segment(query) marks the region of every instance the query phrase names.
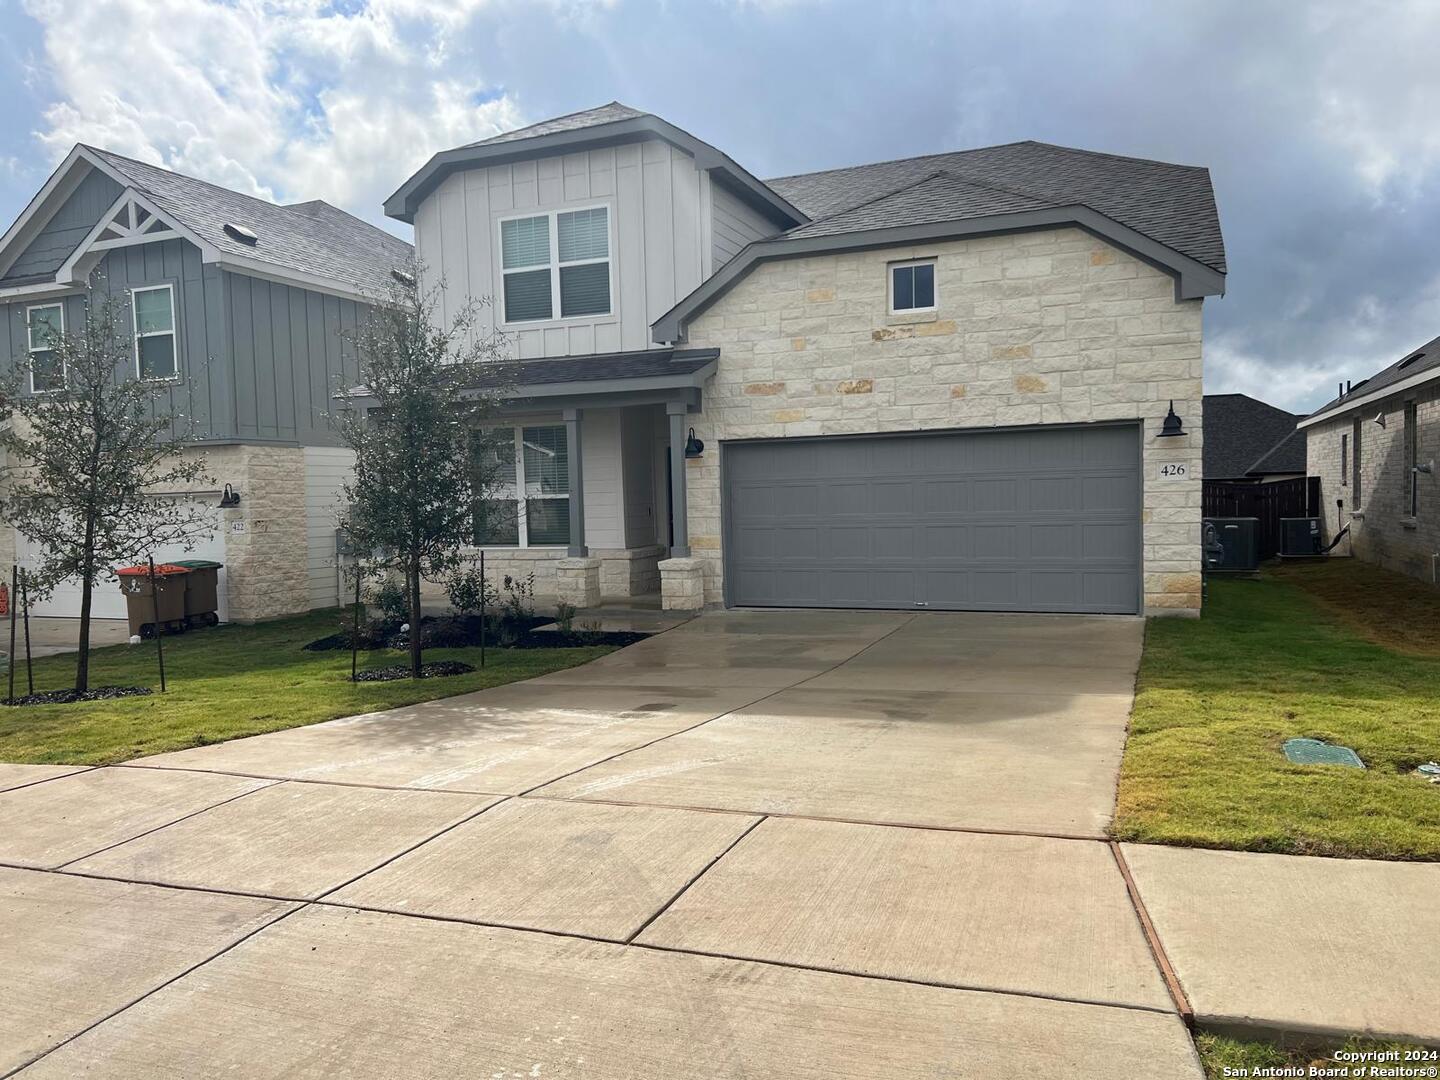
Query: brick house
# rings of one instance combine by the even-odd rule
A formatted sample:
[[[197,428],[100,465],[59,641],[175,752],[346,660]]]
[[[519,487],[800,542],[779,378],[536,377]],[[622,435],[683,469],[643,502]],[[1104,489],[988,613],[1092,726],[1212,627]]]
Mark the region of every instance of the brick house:
[[[1440,341],[1438,337],[1365,380],[1342,388],[1343,393],[1299,423],[1306,438],[1308,473],[1320,478],[1326,544],[1347,524],[1349,535],[1336,549],[1435,585],[1440,569],[1440,476],[1434,463],[1440,456]]]
[[[604,594],[652,592],[659,578],[667,608],[713,605],[1198,614],[1201,601],[1202,301],[1223,291],[1226,262],[1207,170],[1028,142],[761,181],[720,150],[656,116],[615,103],[437,154],[385,203],[388,215],[414,224],[418,259],[442,294],[442,315],[471,299],[492,298],[488,313],[516,344],[512,402],[514,483],[502,494],[511,524],[478,540],[498,570],[534,569],[542,589],[588,606]]]

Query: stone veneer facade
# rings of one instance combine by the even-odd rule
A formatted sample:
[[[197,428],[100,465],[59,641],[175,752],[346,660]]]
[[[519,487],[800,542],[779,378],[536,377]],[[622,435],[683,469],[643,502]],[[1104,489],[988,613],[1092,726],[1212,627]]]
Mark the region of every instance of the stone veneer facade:
[[[1322,528],[1327,545],[1344,522],[1351,525],[1350,537],[1335,549],[1334,555],[1349,554],[1433,584],[1440,561],[1440,470],[1418,476],[1418,514],[1408,514],[1405,461],[1405,402],[1415,400],[1419,434],[1418,461],[1440,461],[1440,381],[1306,428],[1307,473],[1321,479]],[[1360,473],[1358,480],[1350,474],[1357,418],[1360,434]],[[1372,421],[1382,412],[1386,420],[1383,428]],[[1346,437],[1345,461],[1342,468],[1342,436]]]
[[[1061,229],[763,262],[689,326],[688,347],[721,349],[718,371],[704,388],[703,412],[691,418],[697,434],[713,449],[729,440],[1125,420],[1142,420],[1144,607],[1148,614],[1198,614],[1201,604],[1202,302],[1176,300],[1173,277],[1076,228]],[[704,566],[704,602],[723,603],[720,452],[687,461],[690,546]],[[888,314],[887,263],[934,257],[939,310],[923,314]],[[1188,435],[1156,441],[1171,398]],[[1159,480],[1161,464],[1185,464],[1185,479]]]

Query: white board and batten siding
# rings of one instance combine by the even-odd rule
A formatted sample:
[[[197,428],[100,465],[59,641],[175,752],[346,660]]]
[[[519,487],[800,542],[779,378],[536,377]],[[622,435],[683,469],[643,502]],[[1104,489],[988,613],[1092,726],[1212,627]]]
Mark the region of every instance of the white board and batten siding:
[[[775,235],[778,230],[776,225],[757,210],[747,204],[721,184],[712,184],[711,189],[711,224],[713,269],[718,270],[751,242]]]
[[[715,244],[710,225],[713,184],[687,153],[655,138],[643,142],[453,173],[418,206],[415,221],[417,255],[428,288],[442,284],[438,314],[448,323],[468,300],[492,300],[480,313],[482,323],[502,319],[498,220],[520,213],[607,206],[611,217],[612,309],[610,315],[503,325],[512,341],[512,357],[521,359],[651,349],[650,324],[713,272]]]
[[[308,606],[313,609],[336,606],[343,602],[341,581],[338,571],[335,537],[341,503],[341,487],[353,475],[355,456],[352,450],[342,448],[307,445],[304,449]]]

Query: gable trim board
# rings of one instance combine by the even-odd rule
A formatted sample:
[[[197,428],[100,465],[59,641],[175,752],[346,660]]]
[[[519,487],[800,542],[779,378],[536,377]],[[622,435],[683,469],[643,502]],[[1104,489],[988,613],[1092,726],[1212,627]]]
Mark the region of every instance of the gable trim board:
[[[787,225],[799,225],[811,219],[721,151],[654,115],[643,114],[630,118],[511,141],[460,147],[437,153],[384,202],[386,215],[412,225],[419,205],[451,172],[467,168],[484,167],[640,141],[656,136],[689,154],[700,169],[745,201],[764,210]]]
[[[1224,293],[1225,274],[1154,240],[1081,204],[945,222],[893,227],[813,237],[778,238],[754,242],[653,324],[653,337],[657,343],[684,341],[688,324],[733,287],[759,262],[809,255],[830,254],[929,242],[1075,226],[1170,274],[1175,280],[1175,301],[1195,300]]]

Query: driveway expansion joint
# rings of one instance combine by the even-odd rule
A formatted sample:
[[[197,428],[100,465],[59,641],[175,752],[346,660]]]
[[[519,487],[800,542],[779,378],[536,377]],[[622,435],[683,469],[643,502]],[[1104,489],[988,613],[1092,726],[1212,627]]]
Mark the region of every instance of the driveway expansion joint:
[[[1124,881],[1128,896],[1133,906],[1145,938],[1180,1017],[1190,1031],[1194,1032],[1196,1020],[1195,1013],[1176,974],[1148,912],[1119,844],[1110,839],[1107,844]]]

